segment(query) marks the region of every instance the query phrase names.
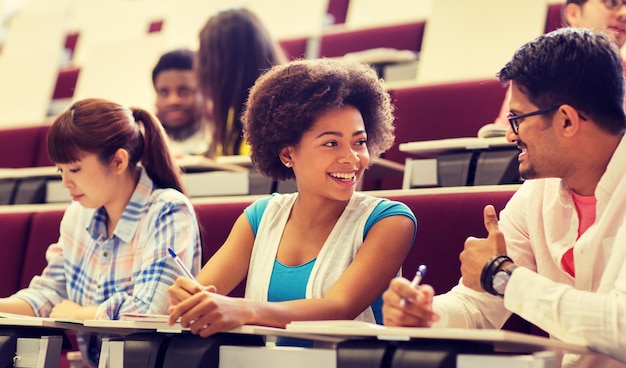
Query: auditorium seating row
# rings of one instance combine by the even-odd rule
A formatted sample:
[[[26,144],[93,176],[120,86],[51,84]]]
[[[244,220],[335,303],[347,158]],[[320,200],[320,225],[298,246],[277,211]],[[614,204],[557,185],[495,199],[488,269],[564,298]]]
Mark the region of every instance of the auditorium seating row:
[[[376,26],[358,29],[354,29],[335,27],[323,33],[319,38],[319,47],[314,56],[319,57],[339,57],[349,53],[378,48],[391,48],[399,50],[409,50],[418,53],[421,47],[426,21],[421,20],[412,22],[390,25]],[[72,97],[80,72],[80,66],[68,66],[60,70],[53,93],[52,99],[64,99]],[[289,59],[303,58],[307,57],[308,37],[304,36],[296,38],[283,39],[278,42],[284,50]],[[545,33],[558,28],[562,26],[561,13],[562,3],[549,4],[545,27]],[[349,0],[329,1],[329,12],[339,24],[344,22]],[[72,53],[75,48],[79,35],[78,31],[67,35],[65,49]],[[160,32],[162,23],[157,21],[150,24],[148,32]]]
[[[506,91],[495,78],[485,80],[403,88],[391,92],[393,102],[395,106],[396,144],[385,154],[385,158],[402,164],[408,156],[397,149],[400,143],[438,139],[476,136],[478,129],[485,124],[492,121],[497,116]],[[51,166],[46,151],[46,136],[49,125],[33,126],[0,129],[0,167],[9,168]],[[400,184],[392,188],[401,188]]]
[[[437,292],[445,292],[457,283],[460,276],[460,264],[458,256],[467,236],[486,236],[481,212],[486,204],[493,204],[499,212],[518,187],[505,185],[468,188],[444,188],[370,192],[375,195],[403,202],[414,212],[418,220],[418,229],[414,244],[403,266],[403,275],[411,279],[419,264],[426,264],[429,270],[423,282],[433,285]],[[5,257],[0,257],[0,275],[3,281],[0,285],[0,296],[7,296],[27,286],[32,277],[40,273],[46,264],[45,253],[47,246],[58,239],[60,221],[65,207],[56,205],[32,206],[0,206],[0,236],[3,240]],[[207,260],[223,243],[236,219],[257,196],[206,198],[193,200],[203,235],[203,260]],[[515,316],[507,324],[507,328],[521,332],[543,334],[539,330]],[[243,281],[230,295],[243,296],[244,285]]]

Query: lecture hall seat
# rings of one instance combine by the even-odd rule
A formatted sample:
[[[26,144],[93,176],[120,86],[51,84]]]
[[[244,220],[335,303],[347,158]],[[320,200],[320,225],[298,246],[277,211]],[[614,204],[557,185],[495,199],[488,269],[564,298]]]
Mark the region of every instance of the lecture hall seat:
[[[39,152],[41,141],[41,126],[27,126],[25,127],[16,127],[0,129],[0,168],[16,168],[31,167],[35,166],[37,156]]]
[[[548,5],[548,11],[546,19],[545,32],[546,34],[552,31],[560,28],[564,26],[561,13],[562,12],[563,4],[561,3],[554,3]]]
[[[329,0],[328,5],[328,14],[333,17],[334,24],[341,24],[345,23],[346,18],[350,1],[351,0]]]
[[[19,285],[21,289],[27,287],[33,277],[40,274],[47,264],[45,254],[48,246],[58,241],[60,224],[64,212],[63,208],[58,210],[44,211],[34,213],[32,219],[28,236],[28,240],[23,258],[24,262],[22,266],[22,270]]]
[[[23,213],[0,213],[0,235],[1,243],[4,249],[2,249],[3,255],[0,259],[0,269],[2,272],[2,282],[0,282],[0,297],[5,297],[11,295],[20,288],[20,276],[22,272],[22,261],[24,257],[29,231],[31,225],[32,213],[28,212]]]
[[[506,91],[496,78],[466,82],[436,84],[398,89],[391,92],[393,103],[396,107],[395,114],[396,138],[393,146],[385,153],[383,157],[392,161],[404,164],[406,158],[415,156],[399,151],[399,144],[409,142],[433,140],[451,138],[476,137],[479,129],[486,124],[493,121],[498,114]],[[400,179],[384,179],[383,189],[395,189],[403,187]]]
[[[352,30],[348,29],[343,29],[334,31],[330,31],[322,35],[320,42],[320,56],[327,57],[337,57],[342,56],[348,53],[377,48],[391,48],[399,50],[407,50],[419,52],[421,48],[423,35],[425,26],[425,21],[418,21],[414,22],[393,25]]]

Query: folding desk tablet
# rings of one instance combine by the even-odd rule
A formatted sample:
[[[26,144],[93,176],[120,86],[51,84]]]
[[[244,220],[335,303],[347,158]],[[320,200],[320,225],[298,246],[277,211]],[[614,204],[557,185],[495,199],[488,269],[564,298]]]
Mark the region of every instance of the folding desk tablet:
[[[410,153],[424,159],[410,159],[406,159],[403,183],[403,189],[422,186],[452,186],[514,184],[520,183],[517,158],[519,151],[515,145],[507,141],[505,137],[481,138],[457,138],[427,141],[404,143],[399,146],[400,151]]]

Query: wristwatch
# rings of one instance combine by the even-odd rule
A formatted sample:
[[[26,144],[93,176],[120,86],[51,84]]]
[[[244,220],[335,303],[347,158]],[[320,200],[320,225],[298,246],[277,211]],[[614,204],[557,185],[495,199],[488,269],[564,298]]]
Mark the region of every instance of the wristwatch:
[[[504,292],[508,283],[510,277],[512,273],[519,265],[512,263],[496,272],[492,279],[492,285],[493,289],[496,293],[497,296],[504,297]]]

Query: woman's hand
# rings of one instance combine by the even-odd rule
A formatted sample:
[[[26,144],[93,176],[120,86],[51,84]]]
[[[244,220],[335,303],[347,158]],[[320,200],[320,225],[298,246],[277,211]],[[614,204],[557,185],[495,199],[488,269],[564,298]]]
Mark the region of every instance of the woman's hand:
[[[172,306],[174,306],[193,295],[201,291],[197,284],[193,282],[193,281],[186,277],[178,277],[173,285],[168,288],[169,301]]]
[[[192,333],[205,337],[209,336],[218,332],[227,331],[245,324],[250,318],[251,312],[248,307],[249,303],[245,300],[240,298],[234,298],[217,294],[214,287],[210,286],[204,290],[196,293],[178,303],[174,306],[170,307],[170,325],[179,320],[183,328],[189,328]]]

